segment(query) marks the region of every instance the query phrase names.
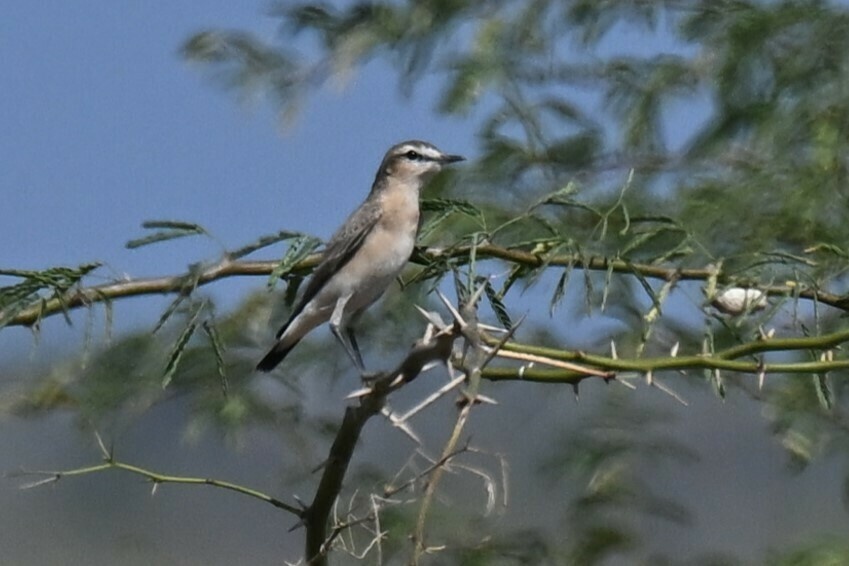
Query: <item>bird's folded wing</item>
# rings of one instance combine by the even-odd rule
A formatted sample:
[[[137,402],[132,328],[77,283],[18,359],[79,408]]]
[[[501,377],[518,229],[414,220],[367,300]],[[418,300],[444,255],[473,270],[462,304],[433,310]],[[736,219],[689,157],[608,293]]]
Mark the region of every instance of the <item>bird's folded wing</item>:
[[[332,237],[328,243],[321,261],[314,271],[303,294],[293,310],[288,321],[277,333],[277,339],[281,336],[293,319],[298,316],[305,306],[317,295],[332,276],[348,263],[360,248],[368,235],[380,219],[381,211],[379,204],[376,200],[367,200],[355,211]]]

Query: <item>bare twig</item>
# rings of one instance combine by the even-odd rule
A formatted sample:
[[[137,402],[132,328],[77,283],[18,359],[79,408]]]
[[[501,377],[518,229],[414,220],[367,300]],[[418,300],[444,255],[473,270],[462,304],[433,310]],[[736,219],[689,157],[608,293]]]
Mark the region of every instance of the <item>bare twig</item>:
[[[487,352],[496,351],[495,356],[510,359],[518,360],[535,363],[539,363],[553,367],[570,370],[588,375],[596,376],[606,378],[613,378],[615,374],[609,371],[604,371],[589,367],[585,367],[574,363],[558,360],[542,356],[527,353],[510,351],[502,349],[496,350],[490,348],[486,348]]]
[[[432,404],[437,400],[454,389],[466,379],[466,375],[460,374],[453,378],[447,383],[439,389],[431,394],[402,415],[394,418],[400,423],[404,423],[411,418]]]
[[[452,459],[458,455],[469,451],[469,446],[465,445],[446,454],[444,454],[427,468],[413,477],[396,486],[386,486],[382,497],[387,498],[391,497],[432,473],[437,469],[444,466],[449,463]]]
[[[44,471],[22,472],[26,475],[40,475],[46,477],[37,481],[22,485],[20,489],[28,489],[56,482],[65,477],[86,475],[114,469],[119,470],[144,477],[153,484],[154,492],[158,485],[170,483],[174,484],[205,485],[232,491],[255,498],[300,517],[303,512],[300,508],[289,504],[257,490],[233,483],[225,481],[208,478],[169,475],[119,461],[109,458],[101,464],[68,470],[56,471]]]
[[[481,285],[472,296],[467,304],[462,307],[462,315],[452,308],[452,314],[455,318],[455,325],[465,338],[468,349],[468,360],[463,369],[468,381],[468,387],[466,392],[467,402],[462,405],[457,420],[450,436],[444,447],[439,461],[446,462],[455,451],[478,392],[482,368],[493,357],[485,351],[477,324],[476,303],[484,289]],[[427,553],[440,547],[429,547],[425,542],[425,526],[433,499],[445,468],[445,464],[434,467],[422,500],[413,537],[413,548],[410,565],[418,565],[422,556]],[[504,338],[509,339],[511,332]]]

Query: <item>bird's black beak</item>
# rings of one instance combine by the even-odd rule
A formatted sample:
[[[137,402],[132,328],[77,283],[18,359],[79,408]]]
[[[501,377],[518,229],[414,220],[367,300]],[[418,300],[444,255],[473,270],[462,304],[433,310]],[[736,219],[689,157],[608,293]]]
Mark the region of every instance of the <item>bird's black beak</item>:
[[[443,164],[455,163],[456,162],[463,161],[466,159],[462,156],[458,155],[443,155],[439,161]]]

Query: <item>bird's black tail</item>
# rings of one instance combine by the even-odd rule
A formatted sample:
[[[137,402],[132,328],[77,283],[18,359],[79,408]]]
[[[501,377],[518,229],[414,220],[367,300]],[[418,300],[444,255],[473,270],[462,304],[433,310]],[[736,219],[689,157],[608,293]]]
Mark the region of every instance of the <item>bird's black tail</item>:
[[[256,366],[257,371],[269,372],[275,368],[280,363],[281,363],[298,341],[284,345],[284,341],[278,341]]]

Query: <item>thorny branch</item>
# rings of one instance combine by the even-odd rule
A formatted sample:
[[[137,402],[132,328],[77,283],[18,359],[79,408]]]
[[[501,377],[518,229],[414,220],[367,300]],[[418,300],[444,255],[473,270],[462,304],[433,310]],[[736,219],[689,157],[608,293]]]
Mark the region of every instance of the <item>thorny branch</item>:
[[[676,356],[625,358],[586,353],[581,351],[550,348],[527,344],[508,342],[501,344],[499,351],[519,352],[559,361],[574,362],[608,373],[607,379],[619,372],[633,372],[645,374],[660,371],[680,371],[698,369],[722,370],[761,375],[768,373],[824,373],[832,371],[849,369],[849,359],[842,359],[825,356],[817,361],[769,362],[752,356],[769,352],[806,351],[829,351],[849,341],[849,329],[817,336],[793,338],[771,338],[752,341],[707,354]],[[555,383],[577,383],[587,378],[591,371],[576,369],[564,369],[553,363],[548,368],[530,364],[518,367],[487,367],[482,373],[483,378],[495,381],[506,380],[520,380]],[[499,342],[493,338],[484,336],[485,341],[494,347]],[[739,358],[752,357],[746,361]]]
[[[166,475],[116,460],[106,451],[102,464],[60,472],[39,472],[47,477],[27,487],[53,482],[67,476],[88,474],[114,469],[143,476],[156,486],[165,483],[208,485],[254,497],[298,516],[306,529],[305,557],[311,565],[325,565],[331,543],[347,525],[330,525],[330,519],[360,435],[368,419],[382,412],[388,395],[417,377],[429,363],[449,360],[455,339],[463,337],[467,345],[465,358],[451,361],[464,372],[468,386],[466,402],[461,408],[453,430],[430,474],[413,536],[414,547],[410,564],[418,564],[422,556],[432,550],[425,544],[425,524],[445,465],[458,451],[457,445],[477,396],[479,380],[521,380],[575,384],[594,375],[609,381],[624,371],[650,375],[653,371],[699,369],[727,370],[762,375],[768,372],[819,373],[849,368],[849,360],[823,356],[819,361],[768,363],[762,356],[772,351],[805,350],[828,351],[849,341],[849,330],[818,336],[795,338],[765,338],[707,354],[628,359],[510,342],[514,328],[498,341],[478,327],[474,305],[484,287],[459,313],[446,302],[455,319],[454,324],[426,334],[412,349],[397,368],[374,377],[369,388],[357,396],[357,405],[348,407],[325,464],[313,501],[306,507],[294,506],[250,488],[215,479]],[[233,276],[269,276],[278,264],[273,261],[241,261],[226,257],[217,263],[189,273],[166,277],[120,281],[102,285],[76,288],[8,316],[8,325],[33,326],[46,317],[69,310],[119,298],[151,294],[187,293],[202,285]],[[544,257],[524,250],[484,244],[475,246],[476,259],[496,259],[528,267],[557,266],[629,274],[671,282],[683,280],[715,281],[721,284],[749,285],[772,295],[795,296],[849,311],[849,297],[792,285],[755,286],[750,282],[711,269],[682,269],[603,258],[590,258],[569,254]],[[450,259],[462,263],[472,250],[466,245],[444,250],[420,249],[414,260],[423,263]],[[302,274],[315,267],[321,256],[315,253],[295,265],[291,272]],[[519,367],[488,367],[494,356],[525,362]]]
[[[466,397],[449,438],[443,448],[440,461],[446,461],[457,451],[457,447],[471,410],[478,398],[478,390],[483,371],[501,345],[511,338],[517,327],[512,327],[491,352],[484,350],[482,334],[478,326],[477,315],[477,303],[485,288],[482,284],[462,308],[462,313],[457,313],[443,295],[439,295],[445,305],[454,313],[456,327],[465,339],[466,350],[465,359],[460,366],[466,376],[467,388],[465,393]],[[444,470],[444,466],[437,466],[433,471],[425,491],[413,535],[413,552],[410,562],[411,566],[418,566],[422,556],[431,550],[427,545],[425,539],[425,527],[430,508]]]
[[[485,243],[474,247],[477,259],[496,259],[530,268],[555,266],[632,275],[636,273],[645,278],[667,281],[701,280],[706,281],[714,279],[721,285],[735,285],[756,288],[772,296],[792,296],[849,311],[849,296],[835,294],[813,287],[799,284],[775,285],[762,285],[749,279],[737,277],[712,268],[696,268],[684,269],[644,263],[633,263],[626,260],[568,254],[545,256],[521,249]],[[186,280],[192,279],[193,289],[226,278],[238,276],[269,276],[278,265],[277,261],[256,261],[234,260],[227,255],[221,260],[197,272],[162,277],[131,279],[99,285],[71,289],[60,296],[47,299],[11,315],[6,324],[10,326],[34,326],[44,318],[78,308],[121,298],[154,294],[171,294],[186,293]],[[417,250],[412,261],[422,264],[445,260],[463,261],[472,251],[472,246],[462,245],[444,249],[425,248]],[[320,260],[321,254],[312,254],[294,266],[291,272],[302,274],[314,268]]]
[[[258,499],[300,517],[303,510],[264,493],[235,483],[215,479],[198,477],[168,475],[117,460],[111,452],[106,449],[99,435],[96,436],[103,456],[103,463],[70,470],[23,472],[24,475],[40,475],[42,479],[22,485],[21,489],[28,489],[56,482],[65,477],[85,475],[111,470],[118,470],[144,477],[153,485],[153,493],[160,484],[205,485],[227,490]]]
[[[333,506],[339,495],[351,459],[363,428],[370,418],[380,413],[386,398],[390,393],[415,379],[432,362],[445,361],[449,358],[455,338],[461,336],[457,323],[433,333],[429,332],[413,346],[403,361],[394,369],[379,375],[373,379],[368,390],[359,397],[359,404],[347,408],[341,425],[330,450],[318,488],[311,504],[303,511],[302,520],[307,529],[305,555],[310,565],[326,565],[326,554],[329,548],[329,544],[336,535],[332,532],[328,536],[328,525]]]
[[[306,528],[306,542],[305,555],[310,565],[325,565],[330,544],[341,530],[339,525],[333,526],[328,534],[333,507],[339,496],[348,467],[363,428],[370,418],[381,413],[386,398],[389,394],[415,379],[421,372],[434,362],[445,362],[449,359],[455,339],[463,335],[458,324],[453,324],[434,332],[431,324],[427,333],[411,349],[403,361],[394,369],[371,378],[369,387],[358,395],[358,404],[347,408],[341,425],[323,467],[323,472],[311,504],[303,508],[288,504],[257,490],[224,481],[206,478],[168,475],[116,460],[98,436],[98,440],[103,456],[103,463],[85,467],[62,471],[31,472],[45,477],[22,487],[29,488],[55,482],[65,477],[90,474],[115,469],[146,477],[155,486],[166,483],[206,485],[229,490],[259,499],[295,515]],[[440,462],[446,462],[454,454],[450,454]]]

